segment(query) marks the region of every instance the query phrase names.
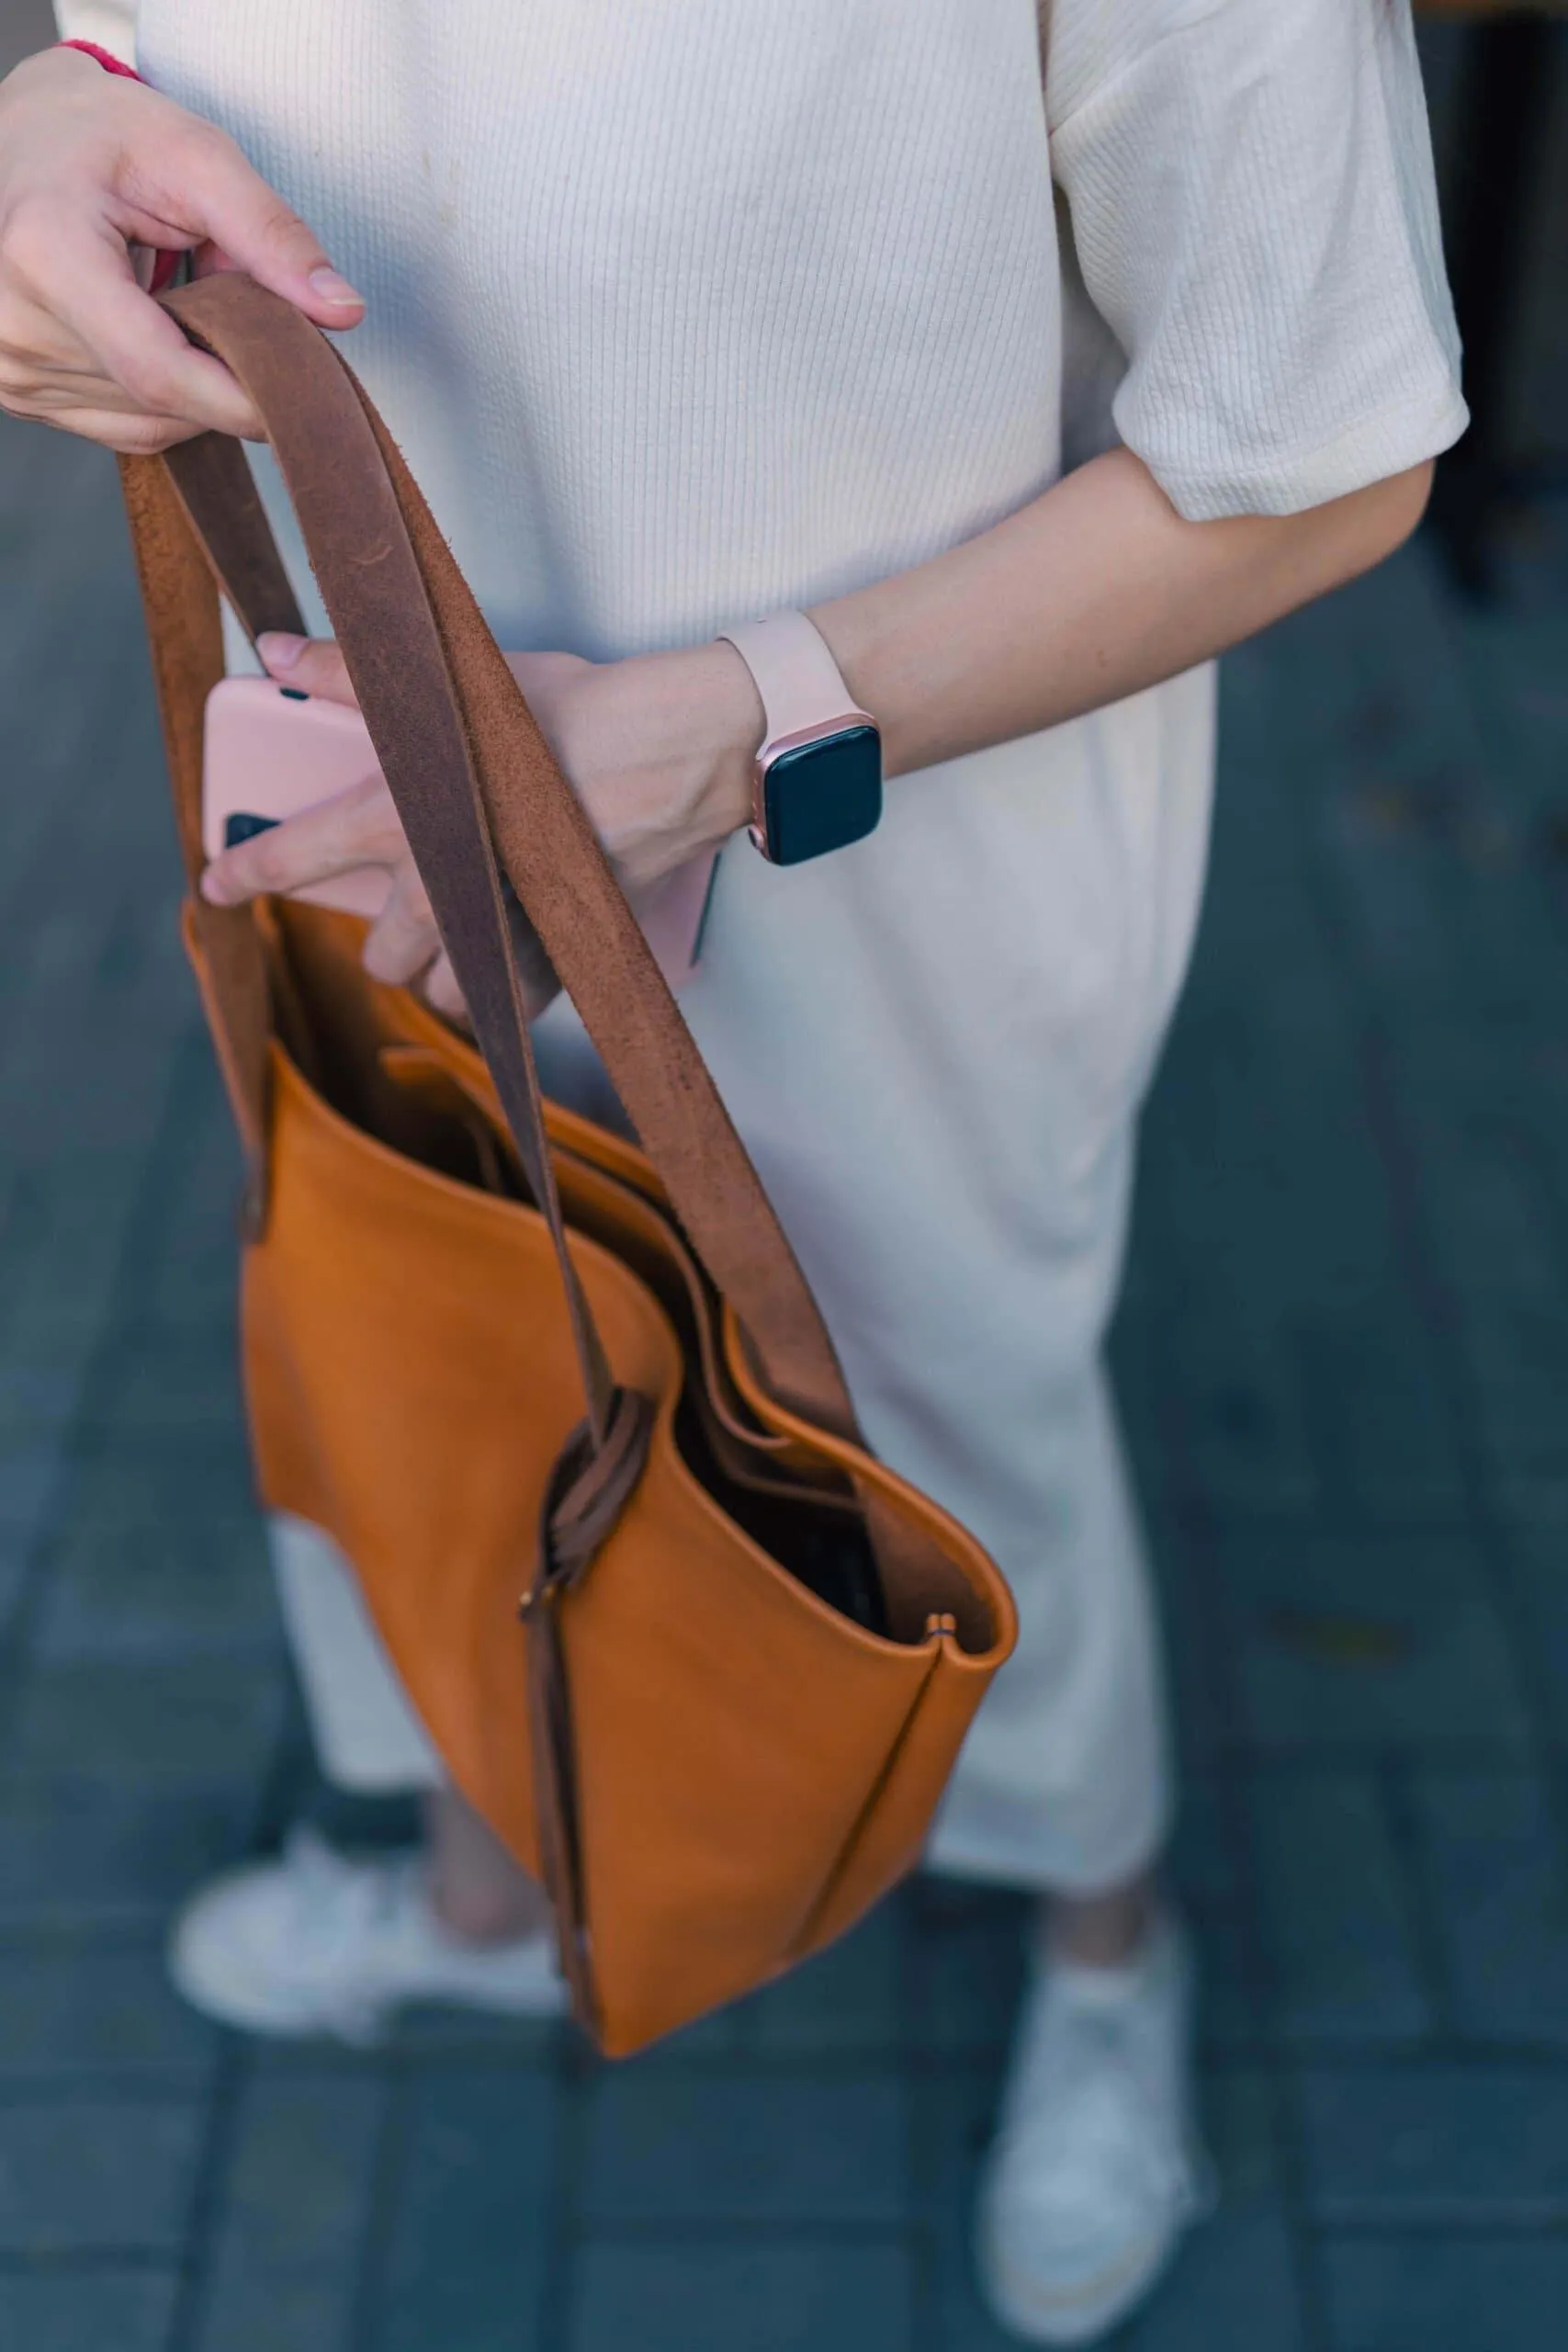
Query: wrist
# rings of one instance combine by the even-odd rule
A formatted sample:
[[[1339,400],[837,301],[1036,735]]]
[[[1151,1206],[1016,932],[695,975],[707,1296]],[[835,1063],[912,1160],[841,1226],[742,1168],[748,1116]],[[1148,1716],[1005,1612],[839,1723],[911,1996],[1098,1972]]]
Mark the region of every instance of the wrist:
[[[764,717],[760,695],[745,662],[729,644],[718,640],[687,649],[671,659],[681,666],[671,681],[684,723],[689,725],[694,763],[694,805],[692,812],[705,845],[723,841],[750,821],[755,756],[763,733]]]
[[[749,821],[750,773],[762,718],[749,675],[724,646],[709,644],[594,664],[567,657],[530,654],[511,657],[512,666],[561,766],[577,789],[633,901],[689,860],[716,848]]]
[[[897,675],[897,648],[889,649],[881,593],[886,583],[878,583],[874,590],[856,592],[806,609],[807,616],[824,639],[854,701],[874,718],[881,737],[883,773],[889,779],[902,773],[897,737],[897,693],[889,690]]]

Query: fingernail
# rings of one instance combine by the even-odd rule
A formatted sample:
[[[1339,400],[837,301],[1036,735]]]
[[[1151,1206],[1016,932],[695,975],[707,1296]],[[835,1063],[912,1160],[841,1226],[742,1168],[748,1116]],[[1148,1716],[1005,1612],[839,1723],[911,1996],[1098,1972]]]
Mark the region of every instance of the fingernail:
[[[329,266],[320,266],[310,272],[309,282],[313,291],[322,300],[334,305],[347,307],[363,307],[363,299],[354,287],[336,270]]]
[[[284,632],[266,632],[259,636],[256,641],[258,653],[268,670],[293,670],[310,641],[301,636]]]

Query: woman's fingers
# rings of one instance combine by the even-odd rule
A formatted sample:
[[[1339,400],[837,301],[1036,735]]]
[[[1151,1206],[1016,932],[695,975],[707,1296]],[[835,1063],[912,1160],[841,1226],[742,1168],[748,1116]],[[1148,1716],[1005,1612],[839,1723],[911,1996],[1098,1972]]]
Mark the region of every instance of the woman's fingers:
[[[321,326],[340,330],[356,325],[365,307],[312,234],[223,133],[137,82],[107,74],[81,53],[58,49],[26,61],[0,84],[0,409],[62,426],[125,450],[160,448],[204,428],[258,438],[261,430],[251,401],[220,361],[189,346],[171,318],[141,288],[130,248],[197,253],[210,266],[242,267]]]
[[[261,424],[250,400],[225,367],[189,344],[171,317],[140,289],[125,242],[97,226],[68,220],[61,225],[55,266],[59,275],[52,307],[55,316],[96,363],[96,374],[121,390],[132,411],[183,418],[191,431],[209,429],[250,438],[263,438]]]
[[[358,704],[342,653],[334,640],[310,640],[283,632],[266,632],[257,641],[257,649],[269,674],[283,684],[317,697],[357,708]]]
[[[393,985],[411,983],[428,971],[427,994],[436,1009],[457,1020],[465,1017],[464,1003],[384,780],[376,776],[224,852],[207,867],[200,882],[204,898],[220,906],[238,906],[259,895],[287,895],[367,866],[383,866],[391,876],[386,904],[367,933],[363,953],[364,967],[376,978]],[[335,656],[336,647],[323,642],[309,650],[324,656]]]
[[[388,902],[367,935],[362,963],[373,978],[390,984],[407,984],[424,972],[441,952],[441,943],[428,900],[411,857],[397,867]]]
[[[294,892],[367,865],[385,865],[392,876],[386,906],[367,934],[362,959],[371,977],[396,986],[422,980],[422,991],[434,1010],[466,1026],[468,1011],[383,778],[378,776],[224,853],[209,865],[202,878],[202,894],[216,905],[239,905],[258,895]],[[352,707],[357,703],[341,650],[333,639],[307,639],[286,632],[267,632],[256,644],[269,675],[299,691]],[[509,657],[525,689],[540,694],[592,666],[576,656],[546,654]],[[558,993],[559,983],[542,950],[536,948],[523,973],[525,1002],[532,1018]]]
[[[446,1017],[466,1027],[469,1026],[468,1009],[448,957],[444,951],[438,955],[424,978],[422,991],[432,1007]]]
[[[176,167],[146,150],[130,155],[124,186],[127,198],[179,232],[188,243],[210,243],[227,266],[245,271],[324,327],[341,331],[356,323],[364,310],[363,298],[333,266],[316,236],[250,164],[237,144],[212,126],[187,116],[183,119]]]
[[[202,895],[212,904],[233,907],[262,894],[286,894],[371,865],[397,868],[409,859],[406,843],[385,783],[376,775],[223,853],[208,865],[201,879]]]

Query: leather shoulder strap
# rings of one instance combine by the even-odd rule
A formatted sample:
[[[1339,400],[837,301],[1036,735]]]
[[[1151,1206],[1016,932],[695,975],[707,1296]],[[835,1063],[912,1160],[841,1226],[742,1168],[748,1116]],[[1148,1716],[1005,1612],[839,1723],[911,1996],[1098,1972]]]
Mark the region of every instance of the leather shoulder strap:
[[[195,889],[204,861],[201,820],[202,733],[206,697],[225,669],[219,604],[202,551],[164,468],[153,459],[121,459],[121,478],[150,640],[154,681],[164,729],[182,861],[191,888],[187,914],[200,986],[245,1164],[244,1229],[254,1235],[263,1219],[266,1173],[266,1095],[271,1016],[265,955],[251,910],[210,907]],[[225,445],[250,479],[236,444]]]
[[[186,334],[222,358],[244,385],[265,423],[367,721],[525,1160],[537,1148],[536,1088],[511,927],[494,855],[579,1012],[696,1250],[739,1318],[768,1389],[793,1410],[845,1438],[858,1435],[841,1370],[804,1275],[578,798],[557,764],[450,552],[380,418],[333,346],[290,306],[238,274],[221,274],[164,298]],[[134,499],[146,468],[163,469],[179,484],[216,574],[254,622],[274,603],[282,571],[255,496],[241,494],[231,459],[204,439],[128,468]]]

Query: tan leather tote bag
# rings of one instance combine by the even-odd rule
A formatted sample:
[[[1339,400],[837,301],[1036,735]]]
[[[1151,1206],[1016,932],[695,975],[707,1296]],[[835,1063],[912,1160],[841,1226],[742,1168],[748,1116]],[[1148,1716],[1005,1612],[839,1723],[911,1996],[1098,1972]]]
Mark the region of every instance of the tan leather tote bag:
[[[229,364],[265,419],[335,631],[473,1019],[483,1058],[413,996],[366,978],[354,921],[288,900],[222,911],[191,895],[186,934],[246,1156],[243,1355],[254,1454],[265,1501],[326,1528],[355,1566],[378,1630],[456,1783],[551,1894],[577,2014],[607,2052],[623,2054],[769,1978],[837,1936],[915,1861],[969,1722],[1015,1634],[1008,1588],[976,1542],[865,1450],[824,1322],[618,884],[388,433],[333,347],[284,302],[231,274],[165,298],[187,334]],[[210,435],[122,468],[187,871],[197,877],[202,708],[222,669],[217,582],[251,633],[303,627],[237,444]],[[541,1102],[518,966],[543,950],[582,1014],[644,1148]]]

